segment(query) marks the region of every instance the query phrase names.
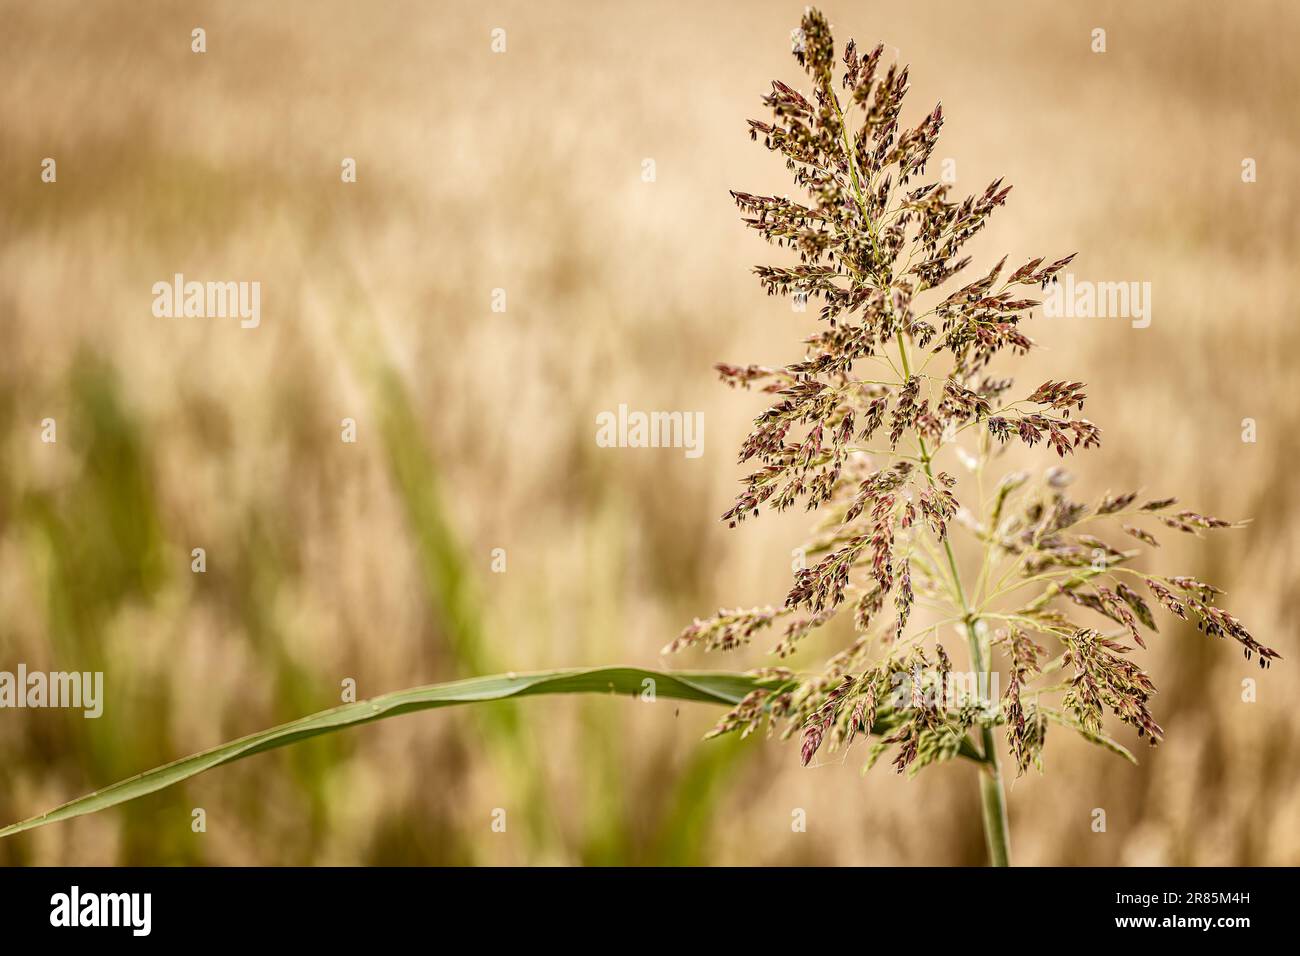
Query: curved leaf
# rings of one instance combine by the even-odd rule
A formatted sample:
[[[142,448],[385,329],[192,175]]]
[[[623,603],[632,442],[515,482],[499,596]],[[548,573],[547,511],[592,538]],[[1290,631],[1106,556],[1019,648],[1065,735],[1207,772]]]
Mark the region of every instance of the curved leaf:
[[[734,705],[749,692],[772,682],[738,672],[662,672],[629,667],[603,667],[481,677],[408,689],[333,708],[232,741],[148,771],[72,801],[46,813],[0,829],[0,838],[118,805],[165,788],[223,764],[353,726],[430,708],[545,694],[582,693],[642,694],[645,680],[653,681],[655,697]]]

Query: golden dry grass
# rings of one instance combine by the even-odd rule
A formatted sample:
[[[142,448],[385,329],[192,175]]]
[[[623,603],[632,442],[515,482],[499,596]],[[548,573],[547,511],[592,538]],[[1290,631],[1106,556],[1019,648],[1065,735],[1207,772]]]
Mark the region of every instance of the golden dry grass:
[[[771,253],[739,225],[726,188],[785,190],[780,162],[748,142],[743,125],[771,77],[794,78],[787,37],[802,7],[786,3],[554,4],[2,3],[0,101],[0,664],[106,670],[110,697],[100,722],[49,710],[0,713],[0,820],[8,822],[177,755],[337,702],[340,679],[354,677],[363,695],[477,672],[610,662],[657,665],[659,649],[694,613],[779,599],[803,518],[763,519],[730,533],[716,521],[734,491],[733,453],[759,403],[713,382],[712,361],[787,361],[813,321],[762,295],[746,269]],[[1115,322],[1040,323],[1029,330],[1046,346],[1019,375],[1083,378],[1105,445],[1076,462],[1084,488],[1174,493],[1208,513],[1256,518],[1249,528],[1198,546],[1169,542],[1164,566],[1219,582],[1253,632],[1288,658],[1266,674],[1190,629],[1166,627],[1147,656],[1168,741],[1135,769],[1074,740],[1053,740],[1046,777],[1022,777],[1011,793],[1014,857],[1026,864],[1294,864],[1300,861],[1295,625],[1285,602],[1296,587],[1298,407],[1294,399],[1297,130],[1291,120],[1300,77],[1289,43],[1300,17],[1287,3],[915,4],[827,6],[840,37],[885,42],[914,66],[910,117],[943,98],[946,121],[937,156],[957,158],[958,188],[971,192],[1001,174],[1017,187],[977,246],[985,255],[1075,251],[1080,277],[1152,281],[1155,322],[1143,331]],[[859,778],[862,753],[804,770],[791,743],[698,743],[715,714],[686,707],[546,699],[495,710],[414,716],[239,764],[125,808],[4,841],[4,863],[977,863],[984,855],[970,768],[946,766],[909,783],[881,767]],[[262,328],[152,317],[150,285],[173,274],[262,281]],[[593,416],[618,406],[704,410],[706,455],[596,448]],[[341,157],[358,159],[360,182],[339,183]],[[337,440],[342,417],[359,421],[358,445]],[[190,548],[207,548],[208,574],[189,573]],[[762,647],[708,666],[755,666]],[[44,156],[58,158],[58,184],[38,181]],[[44,417],[58,419],[58,445],[38,441]],[[193,26],[207,29],[209,53],[188,51]],[[190,833],[190,808],[207,809],[208,833]],[[509,809],[508,834],[489,830],[492,808]],[[1090,53],[1089,31],[1107,29],[1109,53]],[[1259,702],[1241,702],[1242,678],[1259,678]],[[495,26],[508,29],[508,53],[488,52]],[[508,549],[507,574],[487,570],[495,547]],[[1241,183],[1240,161],[1258,160],[1259,183]],[[1108,833],[1090,832],[1092,808],[1107,809]],[[508,313],[488,308],[495,287],[508,289]],[[808,833],[790,832],[794,807],[807,809]],[[1258,443],[1239,440],[1245,417],[1258,421]],[[640,181],[645,157],[656,160],[657,182]]]

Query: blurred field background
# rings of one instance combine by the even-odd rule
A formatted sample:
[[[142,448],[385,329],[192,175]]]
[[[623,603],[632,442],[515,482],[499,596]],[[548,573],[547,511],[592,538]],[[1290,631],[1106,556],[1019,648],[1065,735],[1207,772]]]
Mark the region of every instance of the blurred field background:
[[[728,530],[717,521],[736,488],[735,451],[763,400],[716,384],[712,362],[789,362],[816,320],[763,295],[747,269],[775,255],[740,224],[726,189],[788,192],[781,160],[749,142],[744,124],[775,77],[805,88],[788,48],[798,3],[4,3],[0,27],[0,668],[105,670],[108,703],[98,722],[58,709],[0,712],[0,822],[11,822],[166,760],[339,702],[340,680],[355,678],[360,696],[461,676],[603,662],[740,669],[769,663],[765,643],[734,656],[661,661],[658,650],[697,613],[781,601],[806,520],[800,512]],[[1297,586],[1300,426],[1295,380],[1299,69],[1292,48],[1300,13],[1292,3],[833,3],[825,5],[840,41],[884,42],[914,69],[907,121],[943,99],[946,123],[935,158],[955,158],[960,195],[1003,175],[1017,188],[975,247],[978,262],[1078,251],[1077,277],[1153,282],[1153,325],[1138,331],[1121,320],[1038,320],[1028,330],[1046,347],[1015,374],[1029,388],[1048,377],[1084,379],[1104,447],[1075,461],[1081,496],[1140,487],[1252,526],[1203,543],[1166,536],[1160,567],[1220,583],[1234,612],[1287,659],[1262,673],[1230,646],[1167,623],[1146,656],[1168,741],[1135,767],[1055,732],[1045,777],[1024,776],[1010,792],[1014,860],[1024,864],[1300,864],[1296,626],[1286,604]],[[342,864],[467,863],[974,864],[984,859],[973,770],[954,764],[906,781],[882,766],[860,777],[865,747],[802,770],[793,742],[699,740],[719,712],[665,701],[549,698],[401,718],[254,758],[121,808],[0,842],[0,864]],[[173,276],[262,282],[262,327],[242,331],[234,320],[153,318],[151,285]],[[705,411],[705,454],[596,447],[595,415],[618,407]],[[357,159],[359,183],[340,183],[341,158]],[[207,574],[190,573],[191,548],[207,549]],[[45,156],[58,160],[58,184],[39,182]],[[192,27],[206,28],[208,53],[190,53]],[[340,442],[342,418],[357,419],[359,443]],[[57,419],[58,444],[39,441],[44,417]],[[490,53],[492,28],[507,29],[507,53]],[[1242,158],[1257,159],[1259,182],[1242,184]],[[1108,53],[1090,52],[1092,28],[1106,28]],[[1259,679],[1258,702],[1241,702],[1244,677]],[[207,833],[190,832],[192,807],[207,810]],[[491,549],[506,549],[507,573],[490,573]],[[801,659],[811,666],[834,642],[823,637]],[[1107,809],[1108,832],[1091,832],[1092,808]],[[807,833],[791,832],[791,809],[807,810]],[[507,312],[491,312],[492,289],[507,289]],[[1246,417],[1258,422],[1258,443],[1240,441]],[[509,813],[505,835],[489,827],[496,807]]]

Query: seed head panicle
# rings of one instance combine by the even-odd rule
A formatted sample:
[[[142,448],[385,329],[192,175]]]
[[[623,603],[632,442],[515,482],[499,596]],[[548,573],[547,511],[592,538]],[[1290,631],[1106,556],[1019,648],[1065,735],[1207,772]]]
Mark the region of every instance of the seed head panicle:
[[[1083,416],[1088,387],[1069,378],[1051,379],[1015,399],[1015,379],[988,374],[993,361],[1025,355],[1035,344],[1024,329],[1038,305],[1033,291],[1049,287],[1075,256],[1037,256],[1008,270],[1008,257],[960,281],[972,261],[963,251],[1012,192],[1000,178],[966,198],[951,197],[949,184],[922,181],[945,120],[938,103],[911,126],[901,117],[910,71],[885,59],[882,44],[863,54],[851,39],[837,58],[830,24],[811,8],[792,35],[792,53],[810,81],[809,94],[777,80],[762,101],[771,116],[748,121],[750,136],[783,157],[800,197],[731,192],[743,223],[796,260],[753,269],[766,293],[819,302],[817,331],[805,339],[802,357],[787,364],[717,364],[723,382],[772,396],[740,448],[739,461],[752,467],[724,520],[731,524],[800,504],[820,517],[783,606],[727,611],[689,626],[668,648],[735,649],[780,619],[787,619],[775,650],[782,658],[799,653],[807,635],[836,623],[847,606],[850,643],[810,676],[783,671],[724,716],[714,733],[782,726],[782,736],[800,735],[803,763],[863,735],[875,736],[870,762],[892,749],[894,767],[910,772],[960,754],[981,757],[980,733],[1002,725],[1018,771],[1039,767],[1049,721],[1126,755],[1103,728],[1109,714],[1155,744],[1164,733],[1149,709],[1156,687],[1129,655],[1157,633],[1156,610],[1196,624],[1207,635],[1234,640],[1264,667],[1280,658],[1216,603],[1219,590],[1187,576],[1164,577],[1135,567],[1162,527],[1196,535],[1237,525],[1189,510],[1173,511],[1175,498],[1140,500],[1136,492],[1109,494],[1095,504],[1072,500],[1065,492],[1073,478],[1061,468],[1009,474],[970,512],[959,500],[956,479],[933,464],[947,446],[980,475],[1007,442],[1046,446],[1060,459],[1100,444],[1101,430]],[[962,682],[937,639],[942,626],[955,624],[969,635],[973,692],[953,693]],[[972,535],[985,557],[976,577],[961,574],[950,541],[955,528]],[[1008,682],[1001,697],[985,686],[994,650],[1006,661]],[[1060,646],[1055,659],[1033,639],[1031,632]],[[1064,685],[1047,676],[1064,667],[1074,674]],[[1008,625],[990,637],[988,621]],[[1107,523],[1124,537],[1103,538]]]

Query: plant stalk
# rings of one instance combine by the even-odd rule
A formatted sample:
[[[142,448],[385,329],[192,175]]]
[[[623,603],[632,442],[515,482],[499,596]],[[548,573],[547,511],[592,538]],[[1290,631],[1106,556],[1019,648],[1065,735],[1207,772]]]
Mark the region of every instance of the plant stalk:
[[[992,728],[987,722],[981,725],[981,799],[985,837],[991,866],[1009,866],[1009,829],[1004,791]],[[961,582],[958,569],[948,536],[944,535],[943,543],[956,594],[959,600],[966,628],[972,669],[978,674],[985,674],[985,688],[988,684],[984,656],[976,628],[977,616],[972,612]],[[874,224],[868,215],[855,163],[852,144],[838,98],[831,94],[838,115],[853,189],[866,225],[874,254],[878,257]],[[911,378],[910,362],[903,330],[898,329],[896,336],[905,378]],[[923,437],[918,435],[920,455],[927,476],[934,481],[930,455]]]
[[[997,867],[1010,866],[1010,832],[996,743],[991,724],[984,721],[981,725],[981,748],[980,787],[983,825],[990,865]],[[949,538],[946,534],[942,542],[954,587],[963,615],[972,669],[978,675],[984,675],[984,688],[989,686],[990,662],[985,661],[982,645],[976,627],[978,618],[969,605]],[[902,329],[895,332],[905,377],[911,378],[910,363]],[[920,455],[925,472],[933,480],[931,456],[923,437],[918,435]]]

